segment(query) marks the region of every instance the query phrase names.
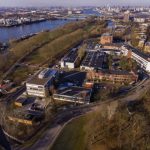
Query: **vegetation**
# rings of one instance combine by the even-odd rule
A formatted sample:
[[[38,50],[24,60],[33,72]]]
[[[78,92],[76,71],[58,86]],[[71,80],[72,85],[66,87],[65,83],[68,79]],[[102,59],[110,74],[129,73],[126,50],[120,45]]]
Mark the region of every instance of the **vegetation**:
[[[28,62],[32,64],[38,64],[50,59],[50,61],[52,61],[52,57],[53,58],[58,55],[60,55],[58,54],[67,50],[71,47],[72,47],[77,44],[82,40],[83,31],[80,29],[77,30],[68,34],[62,36],[45,45],[36,51],[36,52],[26,59],[26,62]]]
[[[26,80],[30,73],[32,73],[33,70],[32,70],[27,67],[25,67],[21,66],[23,67],[18,67],[11,75],[9,78],[11,80],[12,80],[17,84],[22,83],[20,82]]]
[[[129,112],[126,105],[124,104],[120,104],[116,102],[115,101],[110,103],[110,105],[106,104],[105,106],[100,106],[98,110],[94,112],[96,113],[92,113],[92,117],[88,119],[88,122],[82,122],[81,124],[82,118],[82,117],[77,120],[75,120],[68,125],[67,125],[58,138],[55,143],[53,149],[55,150],[66,149],[64,150],[70,149],[74,149],[74,147],[79,149],[86,150],[148,150],[150,147],[150,125],[149,127],[150,121],[150,112],[149,108],[145,107],[145,105],[147,106],[149,102],[149,92],[148,94],[147,92],[146,97],[148,96],[148,100],[147,98],[143,98],[143,100],[138,102],[137,100],[135,103],[136,104],[129,106],[132,107],[132,112],[129,113]],[[81,141],[80,146],[82,147],[77,147],[78,143]],[[80,130],[77,130],[78,127],[81,127]],[[73,134],[72,133],[76,131],[76,132],[77,133]],[[133,109],[133,107],[135,108],[137,109]],[[85,131],[84,129],[86,129],[86,133]],[[85,133],[83,134],[80,133]]]
[[[95,101],[104,101],[114,97],[115,96],[117,96],[120,88],[120,85],[111,85],[110,87],[106,86],[105,88],[97,89],[94,90],[93,96],[92,100]]]
[[[130,58],[122,57],[119,64],[122,70],[130,71],[138,69],[137,68],[137,63],[133,60]]]
[[[67,150],[84,150],[86,147],[87,132],[86,127],[85,127],[88,122],[88,120],[89,120],[91,116],[84,116],[86,117],[82,117],[78,119],[76,119],[69,123],[60,134],[58,138],[54,144],[54,146],[50,149],[53,150],[62,150],[60,149]]]
[[[139,25],[137,24],[132,24],[131,29],[131,44],[135,47],[137,47],[139,42],[138,35],[139,34],[137,34],[139,29]]]
[[[78,55],[80,59],[81,61],[85,55],[86,51],[86,49],[87,45],[85,44],[83,44],[79,49],[78,51]]]

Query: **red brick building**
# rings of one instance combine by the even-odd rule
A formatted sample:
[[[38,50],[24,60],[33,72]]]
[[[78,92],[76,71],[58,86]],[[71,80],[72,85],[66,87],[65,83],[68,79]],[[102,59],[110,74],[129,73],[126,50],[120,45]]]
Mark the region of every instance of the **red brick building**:
[[[89,71],[87,74],[87,79],[91,81],[110,81],[115,83],[119,82],[117,83],[129,83],[134,81],[136,82],[138,78],[138,74],[137,76],[136,74],[132,72],[122,71],[102,70],[100,71]]]
[[[108,33],[106,33],[102,35],[100,39],[100,44],[109,44],[113,43],[113,35]]]

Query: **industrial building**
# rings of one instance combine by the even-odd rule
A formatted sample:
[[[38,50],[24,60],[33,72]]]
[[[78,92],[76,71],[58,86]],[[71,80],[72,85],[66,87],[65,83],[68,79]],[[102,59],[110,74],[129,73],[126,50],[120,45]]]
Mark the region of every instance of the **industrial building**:
[[[58,71],[53,69],[46,68],[37,75],[32,78],[31,80],[26,83],[26,86],[27,94],[32,96],[43,97],[47,97],[49,94],[49,90],[52,85],[53,87],[53,84],[55,80],[58,76]]]
[[[79,65],[79,60],[81,59],[79,59],[77,50],[71,50],[65,57],[64,55],[64,59],[63,57],[60,62],[61,68],[65,68],[74,69],[76,66],[77,68],[78,63]]]
[[[132,47],[133,46],[127,45],[123,45],[121,49],[122,49],[122,52],[124,56],[127,56],[131,58],[137,62],[141,67],[142,68],[146,71],[150,72],[150,55],[144,53],[137,49]]]
[[[80,87],[67,87],[69,88],[64,88],[57,91],[57,93],[53,95],[54,100],[57,100],[69,102],[83,104],[88,104],[90,101],[92,90],[92,89]]]
[[[80,66],[80,69],[83,70],[88,70],[101,69],[103,68],[105,63],[107,62],[107,58],[106,54],[102,53],[104,52],[96,51],[91,51],[87,52],[87,53],[83,61]]]

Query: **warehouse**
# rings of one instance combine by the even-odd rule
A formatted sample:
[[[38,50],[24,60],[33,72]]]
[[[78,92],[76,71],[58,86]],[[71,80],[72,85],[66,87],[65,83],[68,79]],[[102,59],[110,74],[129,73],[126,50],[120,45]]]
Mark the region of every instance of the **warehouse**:
[[[77,50],[71,50],[63,59],[62,57],[60,64],[61,68],[66,68],[73,69],[78,66],[79,62],[80,59],[79,59]]]
[[[91,51],[87,52],[87,53],[80,67],[81,70],[90,70],[99,69],[103,69],[105,64],[107,63],[107,58],[106,54],[105,54],[102,52],[96,51],[92,52],[94,51]]]

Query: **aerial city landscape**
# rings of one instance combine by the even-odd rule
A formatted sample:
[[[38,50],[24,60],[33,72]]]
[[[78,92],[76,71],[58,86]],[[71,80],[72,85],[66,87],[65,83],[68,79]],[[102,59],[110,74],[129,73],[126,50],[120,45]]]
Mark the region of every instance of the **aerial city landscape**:
[[[28,0],[25,2],[21,0],[5,0],[7,1],[0,0],[0,150],[150,150],[150,0],[143,2],[136,0],[123,2],[110,0],[103,1],[99,0],[89,1],[79,0],[81,1],[65,0],[60,2],[51,0],[38,1]]]

